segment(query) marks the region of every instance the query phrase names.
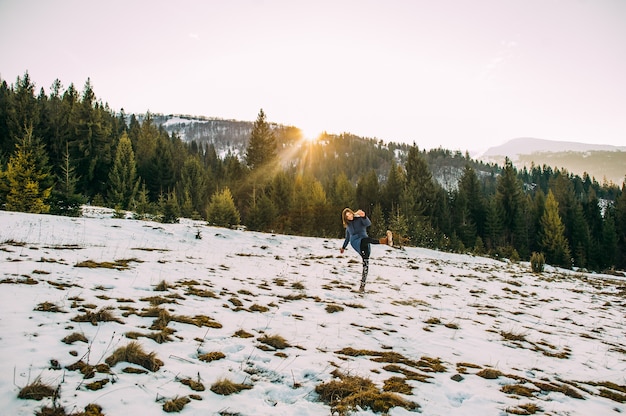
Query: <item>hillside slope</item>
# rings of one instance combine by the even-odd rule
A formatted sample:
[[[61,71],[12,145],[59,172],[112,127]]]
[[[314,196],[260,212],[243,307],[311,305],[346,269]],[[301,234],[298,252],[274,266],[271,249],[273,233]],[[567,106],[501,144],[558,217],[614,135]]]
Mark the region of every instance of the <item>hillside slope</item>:
[[[338,253],[341,241],[257,233],[209,227],[185,219],[177,225],[108,218],[109,214],[92,211],[87,219],[0,212],[2,267],[0,278],[0,346],[4,355],[0,369],[0,404],[3,414],[33,415],[37,409],[53,405],[50,397],[40,401],[17,399],[19,391],[38,379],[60,391],[57,404],[74,413],[94,402],[108,415],[133,414],[160,415],[168,399],[188,398],[181,415],[329,415],[331,405],[320,402],[316,389],[341,374],[369,379],[379,392],[386,388],[414,407],[393,407],[389,415],[409,415],[418,408],[422,415],[503,415],[509,412],[540,411],[547,415],[596,415],[626,412],[626,349],[624,345],[625,279],[617,277],[584,274],[550,268],[541,275],[531,274],[527,263],[514,264],[474,256],[449,254],[417,248],[373,247],[368,290],[363,296],[355,292],[362,267],[355,252]],[[134,340],[161,365],[152,366],[110,361],[114,352]],[[233,395],[216,394],[210,388],[223,378],[249,387]],[[366,402],[357,400],[364,407],[353,414],[375,415]],[[70,342],[68,337],[77,334],[85,338]],[[100,321],[109,312],[114,321]],[[268,341],[283,338],[283,346]],[[200,382],[204,389],[192,390]]]

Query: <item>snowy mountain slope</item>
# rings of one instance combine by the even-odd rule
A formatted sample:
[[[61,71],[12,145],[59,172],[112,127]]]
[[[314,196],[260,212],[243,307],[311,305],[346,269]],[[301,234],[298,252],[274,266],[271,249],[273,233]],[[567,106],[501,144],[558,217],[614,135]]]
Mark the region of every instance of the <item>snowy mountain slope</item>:
[[[167,399],[193,397],[180,413],[186,415],[329,415],[330,406],[319,401],[316,387],[333,380],[333,371],[369,379],[379,388],[401,379],[410,389],[397,395],[416,404],[423,415],[502,415],[536,406],[548,415],[610,414],[625,411],[626,347],[624,343],[625,278],[584,274],[548,268],[542,275],[531,274],[527,263],[513,264],[485,258],[444,253],[418,248],[395,249],[374,246],[366,295],[356,293],[361,267],[355,252],[338,253],[341,241],[247,232],[208,227],[185,219],[176,225],[107,218],[107,214],[90,213],[91,218],[72,218],[0,212],[0,248],[2,255],[0,282],[0,347],[3,357],[0,374],[0,407],[6,415],[32,415],[43,406],[52,406],[51,397],[40,401],[18,399],[18,392],[38,379],[60,390],[58,404],[70,412],[82,411],[91,402],[101,406],[103,414],[162,414]],[[103,366],[117,349],[134,341],[163,363],[150,371],[126,362]],[[223,378],[252,387],[227,396],[214,393],[209,388]],[[80,362],[98,369],[86,374],[67,368]],[[284,348],[268,346],[267,339],[282,337],[288,345]],[[193,391],[182,380],[202,382],[205,391]],[[211,353],[223,353],[223,358],[208,362],[200,359]],[[389,415],[413,414],[410,410],[394,406]],[[107,309],[116,321],[95,321]],[[84,335],[84,341],[62,342],[73,334]],[[368,408],[352,412],[359,415],[376,414]],[[128,367],[144,371],[140,374],[126,372]]]
[[[547,166],[551,168],[566,169],[568,172],[582,177],[586,173],[600,183],[610,181],[619,186],[623,183],[626,177],[626,146],[599,145],[573,142],[554,141],[530,138],[518,138],[509,141],[500,146],[492,147],[476,158],[484,162],[504,165],[505,157],[508,157],[516,168],[521,169],[525,167],[530,169],[532,165],[539,166]]]
[[[518,155],[525,154],[530,154],[538,152],[578,152],[601,151],[619,151],[626,152],[626,146],[600,145],[567,141],[559,141],[531,138],[517,138],[508,141],[501,145],[489,148],[485,152],[482,157],[499,156],[508,156],[515,159]]]

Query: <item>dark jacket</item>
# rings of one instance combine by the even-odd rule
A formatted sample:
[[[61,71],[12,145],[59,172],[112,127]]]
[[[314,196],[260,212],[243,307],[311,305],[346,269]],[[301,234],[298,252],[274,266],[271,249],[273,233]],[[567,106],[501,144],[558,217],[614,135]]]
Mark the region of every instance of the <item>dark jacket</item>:
[[[368,237],[366,229],[372,224],[369,218],[365,217],[355,217],[352,221],[348,222],[346,229],[345,238],[342,248],[346,248],[349,243],[360,254],[360,244],[362,239]]]

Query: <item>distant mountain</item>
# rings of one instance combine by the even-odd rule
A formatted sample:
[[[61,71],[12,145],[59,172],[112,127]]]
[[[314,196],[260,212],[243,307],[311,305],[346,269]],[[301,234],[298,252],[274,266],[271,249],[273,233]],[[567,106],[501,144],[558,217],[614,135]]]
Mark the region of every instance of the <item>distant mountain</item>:
[[[554,168],[565,169],[570,173],[581,176],[585,173],[602,183],[606,180],[619,185],[624,182],[626,175],[626,146],[600,145],[575,142],[568,142],[547,140],[532,138],[516,138],[498,146],[490,148],[476,159],[489,163],[496,163],[503,166],[505,157],[509,158],[518,169],[525,167],[529,168],[533,164],[540,167],[544,165]]]
[[[501,145],[489,148],[480,158],[488,157],[507,156],[512,159],[518,155],[525,155],[544,152],[579,152],[602,151],[617,151],[626,152],[626,146],[600,145],[575,142],[557,141],[532,138],[515,138]]]

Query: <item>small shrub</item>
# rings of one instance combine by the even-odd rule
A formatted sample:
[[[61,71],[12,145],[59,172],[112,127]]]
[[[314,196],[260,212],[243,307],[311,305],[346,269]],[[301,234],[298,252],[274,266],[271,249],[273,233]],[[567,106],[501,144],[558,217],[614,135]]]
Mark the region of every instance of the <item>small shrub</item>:
[[[544,271],[545,261],[545,257],[543,253],[541,253],[533,252],[530,259],[531,269],[533,273],[541,273]]]
[[[210,390],[216,394],[227,396],[233,394],[238,393],[243,390],[252,388],[252,386],[250,385],[235,383],[227,379],[220,379],[210,387]]]

